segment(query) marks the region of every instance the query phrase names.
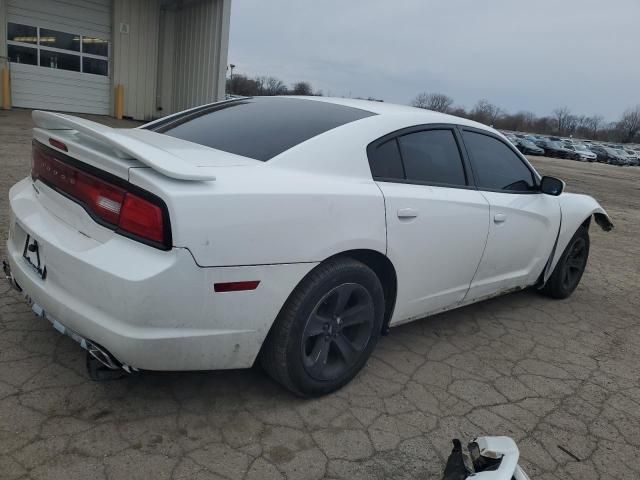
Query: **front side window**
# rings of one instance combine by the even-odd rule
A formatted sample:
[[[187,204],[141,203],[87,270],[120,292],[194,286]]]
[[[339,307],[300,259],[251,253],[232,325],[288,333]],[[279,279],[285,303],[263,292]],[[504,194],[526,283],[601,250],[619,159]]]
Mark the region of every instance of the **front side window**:
[[[477,186],[481,189],[520,192],[533,191],[535,186],[533,173],[525,164],[507,145],[491,136],[469,131],[464,131],[463,136],[467,149],[473,161],[474,170]]]
[[[427,130],[400,136],[398,140],[407,180],[412,181],[439,184],[462,186],[466,185],[466,179],[461,157],[453,132],[447,129],[440,130]]]

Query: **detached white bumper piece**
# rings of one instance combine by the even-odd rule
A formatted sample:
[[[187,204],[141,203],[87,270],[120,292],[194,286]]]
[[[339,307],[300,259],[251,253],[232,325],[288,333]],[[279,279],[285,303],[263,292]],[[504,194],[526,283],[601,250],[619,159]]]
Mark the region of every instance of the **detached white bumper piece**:
[[[516,444],[511,438],[504,436],[495,436],[491,437],[479,437],[468,444],[468,452],[464,452],[461,443],[457,438],[453,440],[454,447],[448,459],[445,469],[443,480],[531,480],[518,464],[519,452]]]

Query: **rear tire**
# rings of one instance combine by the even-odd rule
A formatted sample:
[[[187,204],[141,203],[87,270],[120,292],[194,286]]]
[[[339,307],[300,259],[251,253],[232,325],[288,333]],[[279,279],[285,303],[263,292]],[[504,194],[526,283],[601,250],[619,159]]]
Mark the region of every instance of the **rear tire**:
[[[577,287],[580,282],[586,266],[589,253],[590,241],[587,227],[580,226],[565,249],[557,264],[547,282],[541,291],[546,295],[556,299],[564,299],[570,296]]]
[[[267,337],[260,356],[262,366],[271,377],[293,393],[305,397],[320,396],[336,390],[350,381],[364,366],[376,344],[381,332],[385,307],[384,292],[380,280],[372,270],[361,262],[348,258],[335,258],[321,264],[306,276],[289,297],[279,314]]]

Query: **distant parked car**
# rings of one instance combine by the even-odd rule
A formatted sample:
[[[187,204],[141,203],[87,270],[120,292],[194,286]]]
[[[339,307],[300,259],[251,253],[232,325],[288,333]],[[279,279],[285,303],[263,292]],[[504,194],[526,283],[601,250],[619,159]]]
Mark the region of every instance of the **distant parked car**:
[[[624,152],[627,156],[628,161],[629,159],[629,164],[632,165],[636,166],[640,164],[640,153],[629,149],[623,149],[622,152]]]
[[[609,164],[622,166],[631,164],[624,151],[609,147],[604,147],[609,156],[608,161]]]
[[[519,138],[514,135],[510,133],[508,133],[504,135],[514,146],[516,145],[519,139]]]
[[[544,146],[548,140],[547,138],[543,137],[537,137],[533,142],[535,145],[544,150]]]
[[[545,156],[553,157],[558,158],[570,158],[570,155],[574,155],[572,154],[575,153],[568,149],[565,145],[558,141],[546,140],[542,147],[544,151]]]
[[[597,155],[590,150],[586,146],[579,144],[572,146],[567,146],[565,147],[573,152],[573,153],[569,158],[582,161],[587,161],[591,162],[596,161]]]
[[[604,163],[608,163],[609,159],[609,154],[608,152],[604,146],[599,144],[594,144],[590,146],[590,150],[597,155],[597,157],[596,161]]]
[[[524,154],[539,155],[544,155],[545,151],[532,142],[527,139],[519,138],[517,143],[515,145],[519,151]]]

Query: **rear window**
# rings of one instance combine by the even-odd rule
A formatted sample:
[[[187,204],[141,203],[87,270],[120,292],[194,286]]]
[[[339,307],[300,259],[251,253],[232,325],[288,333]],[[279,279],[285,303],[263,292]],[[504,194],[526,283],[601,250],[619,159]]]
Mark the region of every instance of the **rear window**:
[[[315,136],[342,125],[374,115],[374,113],[364,110],[320,101],[275,97],[259,97],[235,100],[201,108],[177,117],[169,118],[164,122],[151,126],[151,130],[216,149],[262,161],[266,161],[283,152]]]

